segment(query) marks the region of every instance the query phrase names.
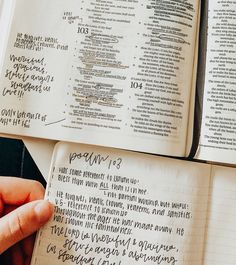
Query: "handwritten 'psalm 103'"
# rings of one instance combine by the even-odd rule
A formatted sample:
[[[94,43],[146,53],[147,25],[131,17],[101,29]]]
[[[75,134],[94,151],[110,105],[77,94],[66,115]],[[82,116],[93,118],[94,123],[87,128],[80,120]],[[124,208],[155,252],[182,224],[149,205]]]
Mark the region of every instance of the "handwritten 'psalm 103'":
[[[69,163],[71,164],[75,161],[82,160],[87,163],[88,163],[88,165],[92,167],[92,166],[97,165],[107,164],[108,169],[114,168],[119,169],[121,168],[122,162],[122,158],[112,158],[108,155],[96,154],[93,152],[81,152],[77,153],[75,152],[69,154]]]

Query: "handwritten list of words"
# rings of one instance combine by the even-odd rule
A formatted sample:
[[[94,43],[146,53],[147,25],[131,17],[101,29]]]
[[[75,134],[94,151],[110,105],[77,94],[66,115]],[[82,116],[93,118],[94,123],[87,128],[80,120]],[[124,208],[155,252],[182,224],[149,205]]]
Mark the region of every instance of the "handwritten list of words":
[[[20,56],[10,55],[9,60],[11,65],[7,68],[5,73],[5,77],[9,82],[9,86],[4,88],[2,92],[2,96],[11,96],[19,98],[17,99],[22,99],[26,93],[46,93],[50,92],[51,84],[54,80],[54,76],[47,72],[46,67],[45,58],[39,58]]]
[[[193,221],[193,210],[197,204],[191,199],[186,199],[193,190],[183,186],[173,192],[172,176],[165,184],[162,180],[170,174],[157,166],[153,172],[149,164],[134,164],[134,160],[115,153],[106,153],[81,146],[82,151],[64,150],[64,144],[60,143],[57,148],[46,195],[48,199],[55,204],[55,212],[51,221],[44,229],[40,231],[32,263],[34,265],[44,264],[45,260],[53,259],[55,264],[78,264],[105,265],[138,264],[179,264],[183,264],[183,244],[186,239],[193,240],[191,233],[191,228]],[[195,224],[201,232],[204,227],[200,224]],[[194,237],[196,243],[202,239]]]

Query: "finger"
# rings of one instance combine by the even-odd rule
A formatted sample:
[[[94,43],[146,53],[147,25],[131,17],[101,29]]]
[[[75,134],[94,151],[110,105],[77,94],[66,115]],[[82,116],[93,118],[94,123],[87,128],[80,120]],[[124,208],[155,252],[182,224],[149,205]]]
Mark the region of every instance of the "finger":
[[[35,238],[35,234],[32,235],[24,240],[23,243],[23,251],[25,256],[24,261],[24,265],[30,265],[31,261],[31,259],[34,247]]]
[[[21,247],[20,243],[16,244],[10,249],[11,253],[12,265],[24,265],[24,257]]]
[[[33,252],[35,237],[35,235],[36,234],[32,235],[24,239],[22,243],[22,248],[25,256],[31,257]]]
[[[5,205],[4,208],[3,215],[5,215],[13,211],[19,207],[15,205]]]
[[[31,263],[31,257],[27,257],[26,256],[24,265],[30,265]]]
[[[44,190],[43,186],[39,182],[31,180],[27,180],[19,178],[7,177],[0,177],[0,211],[2,203],[7,204],[17,205],[21,205],[27,202],[33,201],[36,200],[43,199],[44,195]]]
[[[2,200],[1,199],[1,195],[0,197],[0,217],[2,217],[4,210],[4,205]]]
[[[24,205],[18,208],[14,211],[5,216],[0,219],[0,254],[11,246],[32,234],[37,230],[44,224],[49,220],[53,213],[53,208],[52,204],[46,201],[35,201]]]

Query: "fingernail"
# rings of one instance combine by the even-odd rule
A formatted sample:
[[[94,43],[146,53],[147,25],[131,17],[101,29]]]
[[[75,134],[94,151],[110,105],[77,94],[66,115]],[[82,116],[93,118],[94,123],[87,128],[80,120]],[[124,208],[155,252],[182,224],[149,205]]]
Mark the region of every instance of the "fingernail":
[[[44,223],[48,221],[52,215],[53,213],[54,208],[52,204],[50,202],[46,201],[40,201],[35,207],[35,209],[34,209],[39,221],[39,222]]]

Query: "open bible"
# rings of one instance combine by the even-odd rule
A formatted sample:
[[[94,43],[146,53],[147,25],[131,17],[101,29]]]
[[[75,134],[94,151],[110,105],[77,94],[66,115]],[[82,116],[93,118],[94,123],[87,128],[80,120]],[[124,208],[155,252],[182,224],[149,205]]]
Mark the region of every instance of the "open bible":
[[[223,1],[200,1],[196,0],[176,1],[172,0],[164,1],[122,1],[36,0],[0,0],[0,30],[1,35],[0,54],[0,132],[20,135],[114,147],[158,154],[185,157],[189,155],[194,156],[197,150],[196,158],[231,163],[235,163],[235,127],[236,123],[235,110],[235,64],[236,56],[235,41],[232,35],[235,30],[235,17],[228,15],[227,20],[220,14],[231,14],[235,8],[235,2],[229,2],[226,7]],[[197,68],[198,54],[200,63]]]
[[[49,264],[60,265],[64,264],[117,265],[135,264],[208,265],[235,264],[236,257],[235,250],[236,239],[235,222],[236,209],[235,205],[236,195],[236,169],[164,158],[113,149],[77,144],[60,142],[55,148],[46,193],[46,198],[56,205],[54,215],[49,223],[38,233],[31,265],[40,265]]]

